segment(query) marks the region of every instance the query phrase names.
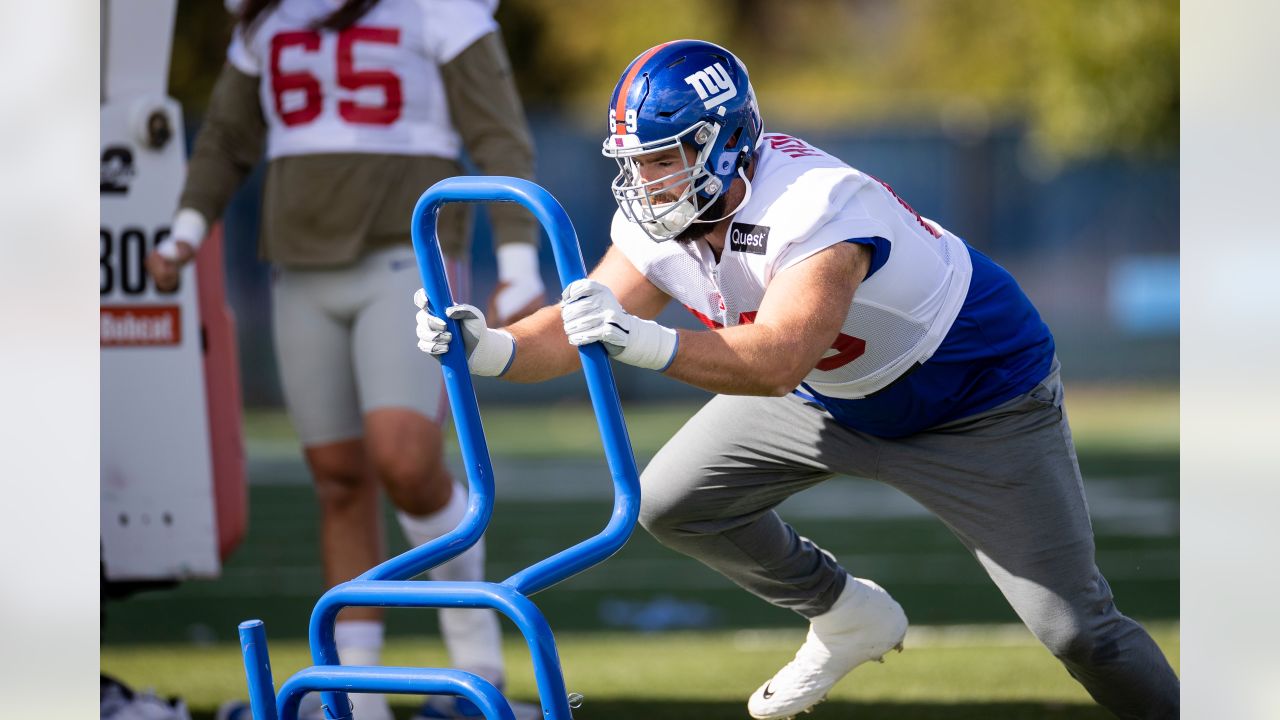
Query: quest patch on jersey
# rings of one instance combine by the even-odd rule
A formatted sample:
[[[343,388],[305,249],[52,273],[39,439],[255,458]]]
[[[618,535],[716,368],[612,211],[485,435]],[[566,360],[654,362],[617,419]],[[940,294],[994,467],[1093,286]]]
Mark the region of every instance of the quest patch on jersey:
[[[730,246],[731,251],[762,255],[766,254],[768,238],[770,231],[770,227],[741,223],[733,223],[729,232]]]

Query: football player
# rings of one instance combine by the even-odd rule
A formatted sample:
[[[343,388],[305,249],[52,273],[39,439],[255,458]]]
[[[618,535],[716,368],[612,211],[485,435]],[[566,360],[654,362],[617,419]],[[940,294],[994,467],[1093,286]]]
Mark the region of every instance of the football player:
[[[708,42],[681,39],[648,49],[627,66],[612,96],[603,153],[618,162],[611,248],[590,277],[567,286],[560,302],[503,329],[490,329],[478,308],[458,304],[444,312],[458,321],[472,373],[531,383],[576,369],[576,346],[600,341],[614,360],[653,370],[718,394],[657,453],[642,475],[641,523],[659,541],[708,565],[746,590],[807,619],[810,632],[793,659],[749,697],[748,711],[760,720],[792,717],[822,701],[835,683],[859,665],[900,647],[908,625],[903,608],[873,580],[853,576],[833,557],[781,520],[774,508],[789,496],[837,474],[871,478],[899,488],[938,516],[977,559],[1026,624],[1099,703],[1124,719],[1177,717],[1180,681],[1145,629],[1119,611],[1094,559],[1094,541],[1066,413],[1053,336],[1011,274],[941,225],[918,214],[886,184],[794,136],[765,132],[746,68],[732,53]],[[442,321],[424,311],[417,315],[421,350],[440,355],[452,337]],[[673,298],[691,311],[709,331],[673,330],[652,320]]]
[[[459,174],[462,148],[487,173],[532,178],[533,144],[493,12],[497,3],[484,0],[245,0],[192,155],[171,238],[148,257],[148,268],[162,288],[176,283],[178,272],[262,154],[267,160],[261,227],[261,255],[274,266],[272,289],[274,336],[285,400],[318,493],[325,581],[331,585],[352,579],[383,559],[377,488],[383,487],[398,510],[399,524],[414,546],[454,530],[466,511],[466,490],[450,476],[443,461],[441,428],[446,404],[439,369],[402,341],[399,328],[411,319],[403,300],[418,284],[408,222],[420,192],[443,178]],[[537,225],[524,210],[510,205],[491,209],[501,282],[489,308],[508,321],[543,305],[545,295],[537,264]],[[440,627],[454,665],[502,686],[504,675],[498,620],[490,610],[441,609]],[[336,626],[336,643],[343,664],[377,665],[383,641],[381,608],[345,609]],[[462,287],[470,225],[464,208],[454,205],[440,214],[439,227],[456,288]],[[428,574],[437,580],[479,580],[483,577],[484,541]],[[430,697],[420,718],[482,717],[479,710],[463,699]],[[383,695],[351,694],[356,720],[387,720],[392,716]],[[519,705],[521,717],[541,717],[538,708]]]

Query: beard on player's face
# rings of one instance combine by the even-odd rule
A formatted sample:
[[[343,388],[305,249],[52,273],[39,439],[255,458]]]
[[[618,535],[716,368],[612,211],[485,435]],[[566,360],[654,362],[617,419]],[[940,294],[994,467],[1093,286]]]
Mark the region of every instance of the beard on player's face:
[[[695,221],[677,235],[672,240],[679,243],[687,243],[695,241],[705,235],[716,222],[703,222],[700,218],[707,218],[713,220],[723,217],[726,203],[727,193],[721,193],[710,205],[706,211]]]

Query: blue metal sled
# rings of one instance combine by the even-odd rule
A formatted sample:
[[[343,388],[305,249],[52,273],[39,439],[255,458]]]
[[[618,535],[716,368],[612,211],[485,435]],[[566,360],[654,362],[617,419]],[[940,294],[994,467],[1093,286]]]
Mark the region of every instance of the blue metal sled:
[[[532,565],[499,583],[415,581],[411,579],[461,554],[480,539],[492,515],[494,496],[493,470],[459,329],[453,319],[444,319],[454,338],[442,359],[443,373],[469,484],[469,504],[462,523],[450,533],[378,565],[352,581],[335,586],[321,597],[310,616],[309,639],[314,665],[295,673],[275,694],[263,624],[259,619],[242,622],[239,629],[254,720],[297,720],[299,704],[306,692],[319,691],[330,720],[351,720],[348,693],[450,694],[470,699],[489,720],[515,720],[510,705],[498,688],[479,676],[454,669],[340,666],[334,639],[334,623],[341,608],[353,606],[491,608],[508,616],[525,636],[530,652],[545,720],[572,720],[571,711],[555,642],[548,622],[528,597],[607,559],[624,545],[636,524],[640,496],[638,476],[608,357],[599,343],[578,348],[615,490],[613,513],[605,528],[595,536]],[[436,316],[453,304],[435,229],[438,210],[447,202],[516,202],[529,209],[548,232],[561,283],[565,286],[586,275],[575,231],[564,209],[545,189],[529,181],[508,177],[455,177],[436,183],[419,198],[412,215],[412,238],[423,283]]]

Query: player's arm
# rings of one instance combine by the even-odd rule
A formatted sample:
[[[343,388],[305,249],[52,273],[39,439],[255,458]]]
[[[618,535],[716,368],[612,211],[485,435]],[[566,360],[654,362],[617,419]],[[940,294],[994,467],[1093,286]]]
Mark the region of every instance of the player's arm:
[[[187,177],[180,199],[180,207],[196,210],[210,223],[220,217],[235,192],[248,176],[263,154],[267,131],[259,96],[259,78],[241,71],[228,62],[224,65],[213,90],[203,124],[196,138],[189,163]]]
[[[440,68],[453,126],[458,130],[468,155],[483,174],[533,179],[535,154],[532,136],[514,81],[511,65],[499,32],[495,31],[484,35]],[[499,283],[490,300],[488,312],[494,323],[504,324],[526,316],[545,304],[545,289],[539,272],[537,251],[539,236],[538,222],[526,208],[514,203],[494,203],[487,206],[492,228],[499,273]],[[461,255],[464,248],[445,248],[446,254]]]
[[[796,389],[835,341],[846,318],[854,293],[870,267],[870,254],[864,245],[853,243],[840,243],[817,253],[777,274],[771,281],[753,323],[710,331],[679,331],[679,351],[665,374],[710,391],[729,394],[782,396]]]
[[[484,315],[474,306],[456,305],[445,312],[458,322],[468,354],[468,364],[474,374],[500,377],[517,382],[538,382],[570,373],[579,367],[577,349],[567,340],[562,317],[561,305],[554,303],[505,328],[493,329],[486,327]],[[622,253],[611,247],[590,276],[591,281],[610,290],[611,294],[637,323],[647,323],[663,309],[670,298],[640,273]],[[414,300],[422,310],[417,314],[417,329],[420,349],[434,355],[443,354],[452,338],[442,321],[425,312],[425,296],[419,291]]]
[[[179,204],[169,238],[150,253],[145,263],[160,290],[176,288],[180,268],[193,257],[211,222],[220,216],[231,198],[261,157],[265,143],[266,127],[258,96],[259,79],[226,63],[216,81],[202,127],[196,138]]]
[[[563,317],[568,338],[575,346],[600,341],[618,361],[665,372],[672,377],[713,392],[748,395],[784,395],[797,387],[835,340],[847,315],[854,292],[870,267],[870,254],[864,247],[851,243],[841,243],[825,249],[780,272],[771,282],[753,323],[709,331],[677,331],[630,316],[601,285],[582,280],[566,289]]]
[[[517,382],[538,382],[572,372],[578,367],[578,351],[566,338],[559,303],[541,309],[531,316],[508,327],[515,339],[517,350],[514,362],[504,378]],[[603,259],[590,275],[591,279],[610,288],[626,311],[639,318],[651,319],[661,312],[670,298],[640,273],[622,253],[611,246]]]

